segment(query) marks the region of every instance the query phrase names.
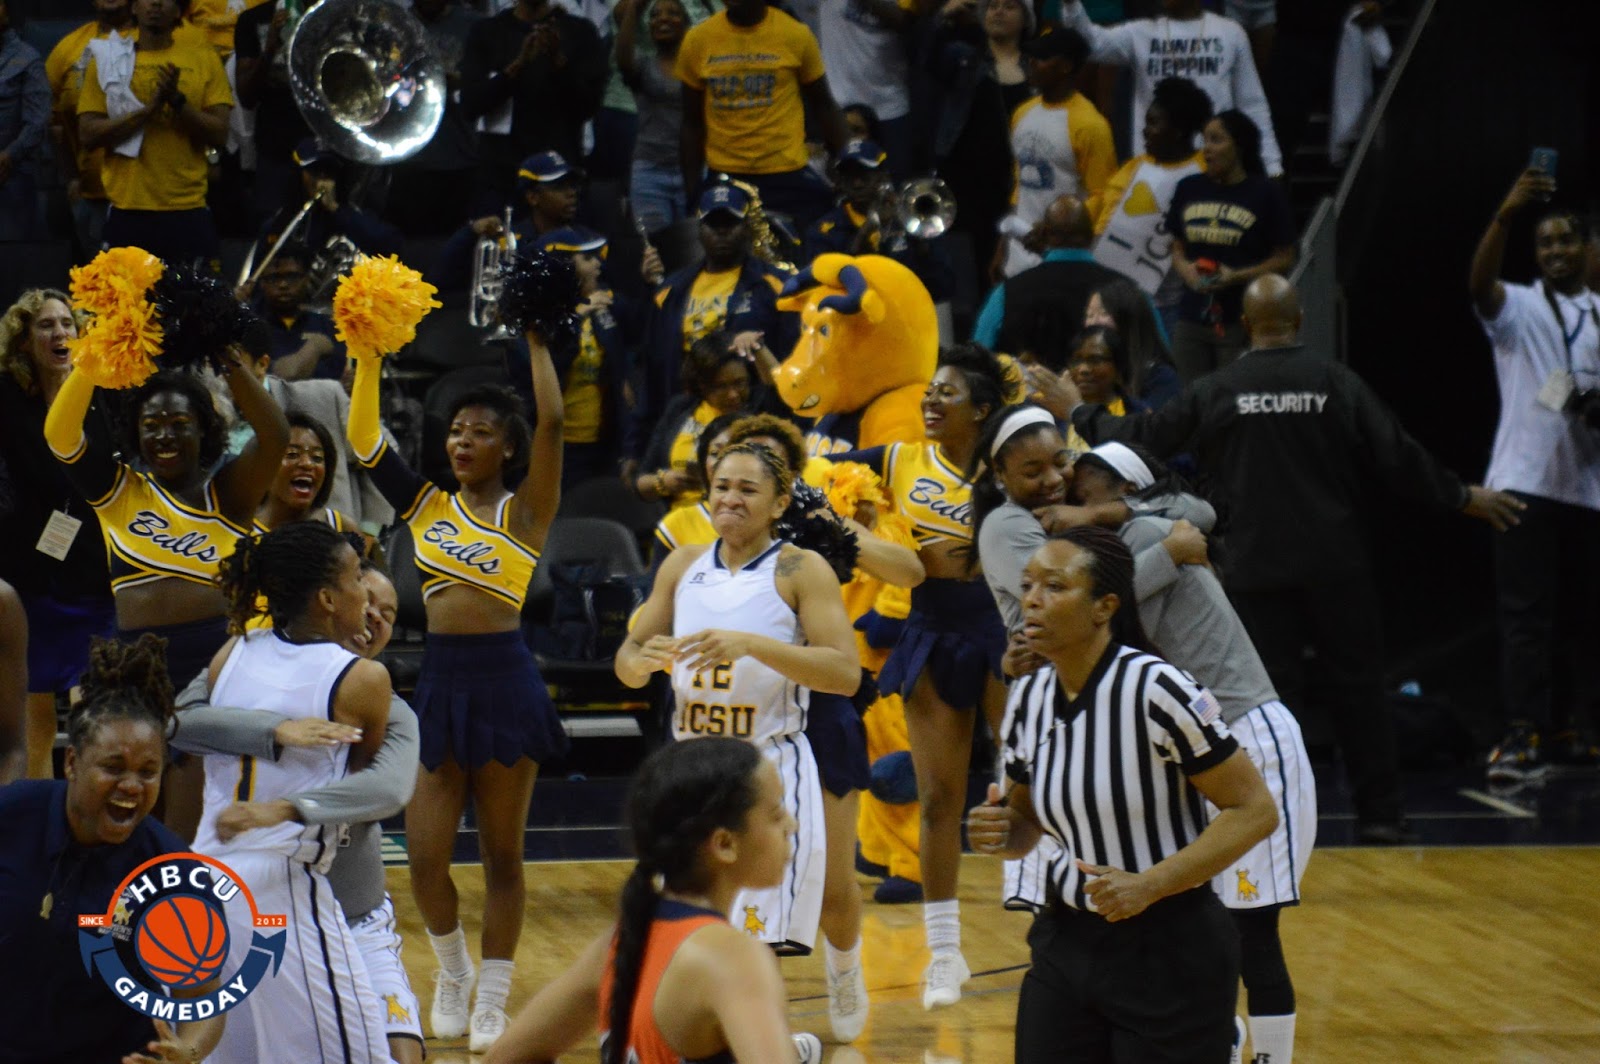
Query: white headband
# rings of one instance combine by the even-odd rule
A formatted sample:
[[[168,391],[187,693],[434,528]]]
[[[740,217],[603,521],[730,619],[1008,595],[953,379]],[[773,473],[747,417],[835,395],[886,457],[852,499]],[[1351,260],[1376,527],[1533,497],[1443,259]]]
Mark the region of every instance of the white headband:
[[[1108,442],[1095,447],[1089,453],[1103,461],[1119,474],[1124,480],[1133,484],[1136,490],[1144,490],[1154,484],[1154,477],[1148,466],[1133,450],[1120,442]]]
[[[1056,421],[1048,411],[1036,406],[1031,406],[1018,409],[1006,415],[997,432],[991,448],[990,457],[991,461],[996,460],[1001,447],[1014,435],[1025,428],[1034,425],[1048,425],[1055,428]]]

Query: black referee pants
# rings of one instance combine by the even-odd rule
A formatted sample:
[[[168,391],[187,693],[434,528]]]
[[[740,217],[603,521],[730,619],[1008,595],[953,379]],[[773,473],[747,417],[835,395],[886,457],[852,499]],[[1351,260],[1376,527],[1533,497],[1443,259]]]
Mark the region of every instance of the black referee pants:
[[[1015,1064],[1227,1064],[1232,1049],[1240,963],[1237,928],[1208,885],[1163,900],[1134,918],[1112,924],[1094,914],[1053,903],[1037,916],[1028,935],[1032,964],[1020,990],[1015,1039]]]
[[[1228,593],[1254,644],[1282,701],[1293,711],[1307,705],[1306,646],[1314,648],[1317,670],[1317,702],[1324,706],[1345,764],[1360,824],[1395,824],[1403,818],[1394,727],[1383,692],[1383,652],[1380,599],[1371,574],[1353,574],[1335,583],[1274,590],[1232,590]]]

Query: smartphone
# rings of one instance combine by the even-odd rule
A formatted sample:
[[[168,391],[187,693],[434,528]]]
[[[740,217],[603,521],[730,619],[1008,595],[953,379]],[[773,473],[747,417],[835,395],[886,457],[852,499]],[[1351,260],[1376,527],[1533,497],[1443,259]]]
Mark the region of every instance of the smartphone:
[[[1537,147],[1532,150],[1528,167],[1529,169],[1538,171],[1551,178],[1555,177],[1558,158],[1557,149],[1545,147]]]

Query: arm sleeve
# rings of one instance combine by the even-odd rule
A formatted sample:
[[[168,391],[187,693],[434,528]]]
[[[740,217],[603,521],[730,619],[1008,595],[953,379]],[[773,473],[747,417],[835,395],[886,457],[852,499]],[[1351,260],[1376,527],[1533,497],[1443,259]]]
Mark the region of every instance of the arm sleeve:
[[[1005,310],[1005,286],[1003,281],[992,288],[981,309],[973,329],[972,340],[993,350],[998,340],[1004,320]]]
[[[471,121],[480,118],[510,98],[516,87],[515,79],[505,76],[493,62],[490,52],[490,37],[497,19],[489,18],[476,23],[468,33],[464,44],[461,65],[461,86],[459,99],[463,115]]]
[[[609,51],[591,22],[575,17],[570,20],[563,20],[564,47],[567,51],[567,62],[556,74],[551,87],[564,94],[567,114],[587,119],[593,116],[601,104],[609,74]]]
[[[104,503],[117,486],[121,470],[106,439],[83,432],[84,422],[94,395],[95,385],[75,368],[63,384],[46,416],[44,434],[52,453],[61,464],[68,479],[92,506]]]
[[[1102,234],[1107,228],[1116,208],[1125,194],[1130,181],[1139,164],[1137,159],[1131,159],[1109,177],[1103,189],[1089,197],[1087,204],[1093,223],[1094,230],[1097,235]]]
[[[1006,776],[1014,782],[1024,785],[1031,785],[1035,745],[1031,731],[1028,707],[1037,686],[1045,682],[1040,673],[1035,673],[1012,684],[1009,692],[1001,726],[1002,746],[1002,762]]]
[[[201,685],[201,703],[180,709],[176,717],[176,729],[170,741],[172,746],[186,753],[205,755],[229,755],[248,756],[274,762],[282,752],[275,739],[275,729],[288,718],[270,711],[203,705],[205,676],[203,672],[194,682]],[[183,693],[188,696],[194,684]]]
[[[1071,419],[1073,427],[1092,446],[1111,440],[1142,443],[1163,458],[1184,452],[1203,426],[1208,395],[1203,379],[1185,390],[1157,411],[1146,411],[1122,417],[1111,415],[1102,406],[1086,404],[1074,409]]]
[[[1102,115],[1090,105],[1080,109],[1078,116],[1083,120],[1075,122],[1070,137],[1083,186],[1091,199],[1104,193],[1112,176],[1119,168],[1111,127]]]
[[[1046,536],[1040,523],[1030,514],[1007,507],[990,514],[981,530],[979,548],[980,564],[991,587],[998,586],[1020,601],[1022,597],[1020,582],[1023,568],[1036,550],[1045,542]]]
[[[1247,33],[1236,23],[1231,23],[1233,41],[1231,42],[1237,58],[1232,70],[1232,94],[1235,107],[1251,118],[1259,128],[1262,137],[1261,154],[1268,176],[1277,177],[1284,173],[1282,154],[1275,135],[1270,108],[1255,63]]]
[[[1183,671],[1163,663],[1150,673],[1145,686],[1145,712],[1150,722],[1150,741],[1162,759],[1175,764],[1187,775],[1194,775],[1219,765],[1238,749],[1237,740],[1231,736],[1221,716],[1220,706],[1215,697]]]
[[[678,80],[691,89],[698,91],[704,89],[705,81],[699,74],[701,54],[706,31],[697,32],[692,28],[685,36],[681,43],[674,67],[673,74]]]
[[[403,699],[393,695],[385,735],[371,763],[365,768],[327,787],[291,796],[289,800],[306,824],[362,823],[380,820],[398,813],[410,799],[415,786],[420,746],[419,728],[416,715]]]
[[[81,115],[91,113],[104,115],[108,113],[108,107],[104,91],[99,82],[96,61],[91,57],[87,62],[78,99],[77,114]]]
[[[1406,431],[1394,414],[1363,381],[1341,365],[1333,364],[1355,419],[1355,433],[1371,473],[1394,495],[1426,502],[1433,502],[1447,509],[1458,510],[1467,502],[1468,489],[1454,472],[1441,464],[1413,437]]]
[[[23,162],[43,141],[50,119],[52,104],[52,97],[42,61],[36,60],[28,65],[23,75],[21,124],[17,137],[3,150],[16,163]]]
[[[834,463],[857,462],[867,466],[882,479],[886,476],[888,452],[892,445],[881,446],[829,455],[828,459]]]
[[[1078,0],[1067,0],[1062,4],[1061,21],[1064,26],[1080,33],[1090,44],[1092,62],[1119,65],[1130,65],[1134,59],[1133,25],[1125,23],[1112,27],[1102,27],[1093,22]]]
[[[355,378],[351,395],[347,436],[362,467],[368,470],[376,487],[402,519],[408,518],[422,497],[432,486],[425,478],[411,469],[383,436],[378,417],[381,364],[377,358],[357,359]]]
[[[801,85],[810,85],[826,75],[817,37],[801,23],[801,38],[798,42],[799,62],[797,77]]]
[[[366,254],[380,257],[400,254],[403,247],[403,237],[398,229],[375,215],[363,210],[358,210],[347,203],[342,203],[333,214],[334,227],[346,235]]]
[[[1170,587],[1178,577],[1178,567],[1173,561],[1170,554],[1158,541],[1135,551],[1134,564],[1134,588],[1136,600],[1142,603]]]

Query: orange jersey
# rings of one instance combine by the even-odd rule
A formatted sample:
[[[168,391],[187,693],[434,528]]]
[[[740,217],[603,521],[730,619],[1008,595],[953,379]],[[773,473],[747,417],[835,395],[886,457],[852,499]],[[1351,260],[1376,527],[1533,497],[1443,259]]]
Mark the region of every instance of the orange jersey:
[[[728,1051],[688,1062],[669,1046],[654,1021],[653,1004],[661,980],[678,949],[687,938],[704,926],[726,921],[721,914],[679,902],[664,899],[659,902],[656,917],[648,933],[628,1035],[627,1051],[620,1057],[632,1064],[735,1064]],[[614,946],[601,983],[599,1007],[602,1045],[611,1035],[605,1026],[609,1021],[610,995],[614,976],[612,965],[614,958]]]

